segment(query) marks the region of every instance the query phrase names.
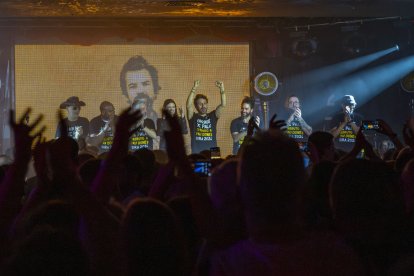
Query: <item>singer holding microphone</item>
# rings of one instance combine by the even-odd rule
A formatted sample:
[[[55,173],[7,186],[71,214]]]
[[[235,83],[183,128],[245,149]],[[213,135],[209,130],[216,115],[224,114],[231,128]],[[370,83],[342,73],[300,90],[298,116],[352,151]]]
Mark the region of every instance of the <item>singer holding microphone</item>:
[[[286,132],[288,136],[299,142],[306,142],[308,137],[312,132],[312,127],[308,125],[304,119],[303,120],[300,102],[298,96],[294,95],[289,95],[285,102],[285,114],[282,114],[281,118],[285,118],[287,128]]]

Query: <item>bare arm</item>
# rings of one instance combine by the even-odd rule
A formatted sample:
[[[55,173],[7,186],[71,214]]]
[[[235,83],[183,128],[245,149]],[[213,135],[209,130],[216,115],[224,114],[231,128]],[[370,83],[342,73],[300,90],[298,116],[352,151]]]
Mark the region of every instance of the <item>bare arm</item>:
[[[310,136],[312,133],[312,127],[307,124],[303,118],[300,118],[299,120],[300,126],[301,124],[302,129],[307,136]]]
[[[193,116],[194,112],[193,107],[193,103],[195,96],[196,89],[197,89],[200,83],[200,81],[198,80],[196,80],[187,99],[186,105],[187,117],[189,121]]]
[[[155,130],[145,127],[142,130],[150,137],[153,139],[157,139],[157,136]]]
[[[105,135],[106,130],[110,127],[110,122],[106,123],[104,127],[100,132],[95,134],[91,134],[87,136],[86,141],[87,143],[97,147],[99,148],[103,142]],[[113,122],[112,121],[111,127],[114,128]]]
[[[247,135],[247,131],[242,131],[244,132],[235,132],[231,133],[233,139],[233,143],[234,141],[235,143],[239,141]]]
[[[220,118],[223,108],[226,106],[226,96],[224,88],[224,85],[222,81],[216,81],[216,86],[220,89],[221,99],[221,104],[216,108],[215,113],[217,118]]]
[[[338,127],[334,127],[334,128],[330,130],[330,132],[334,137],[334,138],[338,137],[339,134],[342,129],[343,131],[343,127],[344,128],[346,124],[345,122],[341,122],[339,126]]]
[[[28,164],[31,157],[31,146],[34,138],[44,132],[45,128],[44,126],[37,134],[31,135],[32,130],[39,124],[43,117],[43,115],[39,115],[32,125],[26,125],[24,122],[24,118],[30,114],[31,109],[27,109],[18,122],[15,122],[14,117],[14,112],[10,111],[10,125],[14,133],[15,153],[15,159],[12,165],[8,168],[0,186],[0,260],[8,250],[6,250],[8,243],[9,231],[13,221],[21,209],[21,198],[24,193],[25,176],[27,172]]]

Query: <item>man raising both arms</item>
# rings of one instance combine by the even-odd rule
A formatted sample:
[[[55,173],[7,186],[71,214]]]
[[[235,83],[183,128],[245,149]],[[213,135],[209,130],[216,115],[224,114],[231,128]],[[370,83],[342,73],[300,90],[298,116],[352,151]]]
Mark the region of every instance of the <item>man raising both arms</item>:
[[[186,107],[191,136],[191,145],[192,153],[198,153],[204,150],[210,150],[211,147],[217,147],[216,133],[217,121],[220,117],[223,109],[226,105],[226,97],[224,89],[224,85],[222,81],[216,81],[215,85],[219,88],[221,97],[221,102],[214,111],[208,112],[208,97],[202,94],[195,94],[200,84],[200,80],[196,80],[187,99]],[[197,113],[194,112],[193,105],[195,106]]]

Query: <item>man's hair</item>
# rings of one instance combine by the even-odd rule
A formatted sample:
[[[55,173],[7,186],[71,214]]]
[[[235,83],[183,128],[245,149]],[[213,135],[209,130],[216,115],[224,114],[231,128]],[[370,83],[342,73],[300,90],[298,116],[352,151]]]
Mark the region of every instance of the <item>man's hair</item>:
[[[244,97],[241,103],[241,108],[244,104],[248,104],[252,110],[254,107],[254,101],[251,97],[245,96],[247,97]]]
[[[324,150],[324,149],[328,148],[332,145],[334,136],[331,133],[322,131],[314,131],[308,138],[308,142],[312,143],[315,147],[317,150],[319,155],[323,154]]]
[[[105,108],[103,107],[110,106],[114,108],[114,105],[108,101],[103,101],[100,105],[100,111],[101,111]]]
[[[158,77],[158,72],[155,67],[149,64],[148,63],[142,56],[132,56],[123,66],[120,75],[120,84],[123,95],[127,97],[128,99],[128,96],[125,76],[126,78],[126,73],[130,71],[137,71],[145,69],[149,72],[151,76],[154,89],[154,94],[158,95],[158,91],[162,88],[159,86]]]
[[[282,131],[275,130],[264,131],[251,138],[242,152],[239,169],[239,179],[243,203],[249,216],[249,222],[259,226],[273,225],[278,223],[291,222],[296,218],[299,207],[299,193],[305,181],[305,171],[301,154],[297,142],[286,136]]]
[[[197,94],[195,97],[193,102],[196,107],[197,100],[198,101],[200,99],[205,99],[207,102],[208,104],[208,99],[206,95],[202,94]]]

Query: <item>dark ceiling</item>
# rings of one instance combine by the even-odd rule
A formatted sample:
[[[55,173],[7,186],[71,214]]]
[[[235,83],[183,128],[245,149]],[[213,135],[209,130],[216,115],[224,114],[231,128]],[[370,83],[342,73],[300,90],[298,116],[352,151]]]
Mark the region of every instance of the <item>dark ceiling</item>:
[[[154,18],[165,17],[238,17],[337,17],[367,17],[390,16],[414,16],[414,0],[409,0],[0,0],[0,18],[62,17],[128,17],[137,18],[150,17]]]

